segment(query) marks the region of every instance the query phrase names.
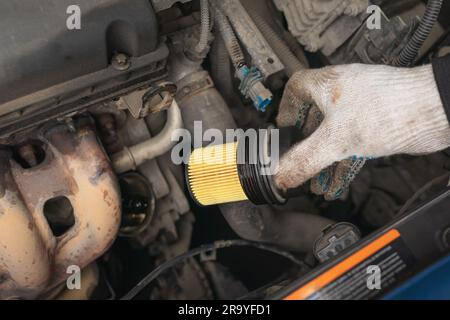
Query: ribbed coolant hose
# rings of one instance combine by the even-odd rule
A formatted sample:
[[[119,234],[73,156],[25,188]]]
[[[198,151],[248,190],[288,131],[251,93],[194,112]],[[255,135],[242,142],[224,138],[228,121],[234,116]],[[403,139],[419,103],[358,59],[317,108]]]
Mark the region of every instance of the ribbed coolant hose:
[[[438,18],[443,4],[443,0],[429,0],[427,4],[425,12],[423,17],[417,29],[411,39],[403,49],[398,57],[394,60],[393,65],[401,67],[410,67],[415,61],[424,43],[430,34]]]

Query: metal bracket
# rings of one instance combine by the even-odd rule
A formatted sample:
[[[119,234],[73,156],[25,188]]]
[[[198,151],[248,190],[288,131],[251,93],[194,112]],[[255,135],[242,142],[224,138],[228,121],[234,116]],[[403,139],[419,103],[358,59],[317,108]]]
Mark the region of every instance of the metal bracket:
[[[252,58],[252,66],[256,66],[262,73],[266,79],[272,75],[284,70],[284,66],[261,33],[239,0],[223,0],[216,3],[229,19],[238,37]]]

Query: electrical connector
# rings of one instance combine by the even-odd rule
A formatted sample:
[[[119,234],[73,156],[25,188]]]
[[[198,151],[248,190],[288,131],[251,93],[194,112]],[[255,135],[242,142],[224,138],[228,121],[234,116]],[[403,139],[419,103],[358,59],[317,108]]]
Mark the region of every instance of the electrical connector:
[[[251,68],[245,65],[238,69],[236,73],[241,82],[239,89],[244,96],[252,100],[254,105],[258,111],[265,112],[267,108],[272,102],[273,94],[266,88],[262,82],[264,78],[262,74],[258,69],[253,67]]]

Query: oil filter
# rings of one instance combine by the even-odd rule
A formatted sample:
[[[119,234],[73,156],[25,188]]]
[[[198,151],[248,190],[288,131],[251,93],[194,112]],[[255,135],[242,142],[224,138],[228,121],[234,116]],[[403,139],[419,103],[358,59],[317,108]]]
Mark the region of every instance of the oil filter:
[[[210,146],[193,150],[186,169],[186,177],[189,191],[196,202],[203,206],[215,205],[248,200],[255,204],[284,204],[286,200],[273,184],[272,175],[267,164],[271,162],[267,150],[267,143],[249,143],[248,139],[243,138],[235,142],[219,145]]]

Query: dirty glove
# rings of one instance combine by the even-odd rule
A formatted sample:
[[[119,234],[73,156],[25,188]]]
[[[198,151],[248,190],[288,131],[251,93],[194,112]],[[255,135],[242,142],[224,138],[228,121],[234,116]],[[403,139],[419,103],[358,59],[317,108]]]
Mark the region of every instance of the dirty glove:
[[[288,83],[281,103],[277,123],[281,127],[298,125],[307,138],[295,146],[283,156],[276,172],[275,183],[280,189],[285,190],[300,186],[312,178],[311,183],[312,191],[317,194],[324,194],[326,199],[330,200],[338,198],[345,194],[350,184],[367,159],[400,154],[409,154],[414,155],[432,153],[450,147],[450,128],[435,81],[431,65],[410,69],[402,69],[385,66],[354,64],[297,72]]]

